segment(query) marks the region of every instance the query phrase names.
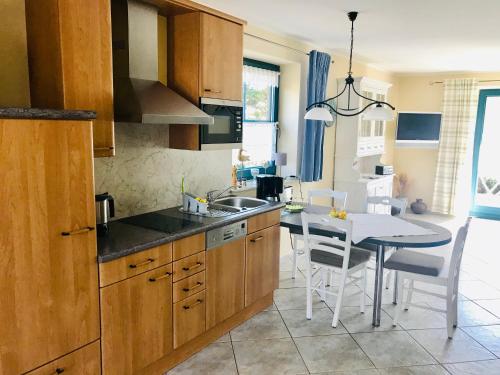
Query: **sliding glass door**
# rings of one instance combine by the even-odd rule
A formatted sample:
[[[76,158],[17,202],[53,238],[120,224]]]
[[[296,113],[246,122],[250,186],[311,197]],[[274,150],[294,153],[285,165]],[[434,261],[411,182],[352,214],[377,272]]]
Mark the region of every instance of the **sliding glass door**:
[[[500,89],[486,89],[480,91],[476,126],[474,142],[473,167],[472,176],[472,205],[471,214],[475,216],[492,219],[500,220]]]

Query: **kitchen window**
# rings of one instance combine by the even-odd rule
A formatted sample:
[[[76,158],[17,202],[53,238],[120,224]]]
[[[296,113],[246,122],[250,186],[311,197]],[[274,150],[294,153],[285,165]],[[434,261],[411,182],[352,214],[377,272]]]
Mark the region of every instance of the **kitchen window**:
[[[244,59],[243,74],[243,136],[242,147],[249,160],[242,163],[245,167],[260,166],[271,160],[272,155],[276,150],[278,127],[279,76],[279,66],[250,59]],[[239,150],[235,150],[233,154],[233,163],[238,165],[242,164],[238,159]]]

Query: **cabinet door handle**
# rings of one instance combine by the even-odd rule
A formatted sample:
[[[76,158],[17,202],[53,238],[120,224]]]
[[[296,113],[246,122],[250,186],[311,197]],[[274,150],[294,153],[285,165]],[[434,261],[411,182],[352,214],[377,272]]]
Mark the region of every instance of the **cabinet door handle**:
[[[192,308],[197,305],[201,304],[204,301],[200,299],[199,298],[196,302],[190,305],[185,305],[182,307],[186,310]]]
[[[195,263],[197,264],[187,267],[186,267],[181,268],[185,271],[189,271],[200,267],[204,263],[200,262]]]
[[[153,258],[148,258],[148,259],[140,263],[135,264],[131,264],[130,263],[129,268],[134,269],[138,267],[141,267],[146,265],[155,261],[155,259]]]
[[[149,278],[150,283],[151,282],[154,282],[159,280],[167,278],[173,274],[171,272],[167,272],[163,275],[158,277],[153,278]]]
[[[183,288],[183,291],[186,292],[192,291],[196,289],[197,289],[203,285],[203,283],[201,282],[197,282],[197,285],[194,286],[189,288]]]
[[[57,374],[61,374],[65,371],[64,368],[56,368],[55,373]]]
[[[259,241],[263,239],[264,238],[263,236],[259,236],[259,237],[249,240],[254,243]]]
[[[61,235],[64,236],[69,236],[73,235],[86,233],[94,230],[96,228],[89,226],[82,228],[71,231],[65,231],[61,232]]]
[[[108,147],[94,147],[94,151],[103,151],[114,150],[115,147],[110,146]]]
[[[221,92],[220,90],[204,89],[205,92],[210,92],[218,94],[222,93]]]

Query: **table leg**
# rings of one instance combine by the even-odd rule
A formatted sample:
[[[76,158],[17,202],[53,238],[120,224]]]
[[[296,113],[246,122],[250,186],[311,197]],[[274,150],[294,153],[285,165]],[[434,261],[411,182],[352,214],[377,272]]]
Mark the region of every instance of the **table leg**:
[[[377,248],[376,258],[375,277],[374,297],[373,312],[373,319],[372,324],[375,328],[380,326],[381,304],[382,300],[383,282],[384,259],[385,253],[385,247],[382,245],[378,245]]]
[[[394,274],[393,295],[393,304],[396,305],[398,304],[398,286],[397,288],[398,282],[398,272],[395,270],[393,270]]]

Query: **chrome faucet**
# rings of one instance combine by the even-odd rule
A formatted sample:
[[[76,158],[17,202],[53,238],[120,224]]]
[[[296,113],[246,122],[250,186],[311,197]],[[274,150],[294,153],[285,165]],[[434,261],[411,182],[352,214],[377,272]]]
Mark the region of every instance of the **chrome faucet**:
[[[207,201],[209,204],[213,203],[216,199],[220,198],[222,195],[234,187],[232,186],[230,186],[222,190],[213,190],[209,191],[206,193]],[[217,194],[215,193],[220,192]]]

